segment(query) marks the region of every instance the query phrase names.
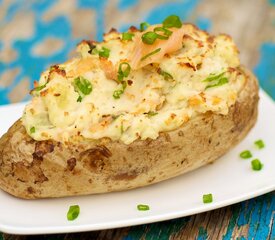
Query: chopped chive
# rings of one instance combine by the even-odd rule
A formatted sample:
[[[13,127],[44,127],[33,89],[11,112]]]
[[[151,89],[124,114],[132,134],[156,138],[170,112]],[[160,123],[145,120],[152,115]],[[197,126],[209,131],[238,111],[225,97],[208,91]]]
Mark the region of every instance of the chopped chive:
[[[179,17],[175,15],[171,15],[167,17],[163,22],[163,27],[165,28],[169,28],[173,27],[177,28],[181,28],[182,24],[182,23]]]
[[[113,96],[115,99],[119,99],[121,94],[123,94],[124,91],[122,90],[115,90],[113,94]]]
[[[77,102],[82,102],[82,98],[83,99],[80,95],[77,99]]]
[[[74,205],[70,206],[70,207],[67,213],[67,220],[72,221],[76,219],[79,215],[80,211],[80,209],[79,205]]]
[[[216,75],[212,73],[213,74],[208,75],[210,76],[208,77],[201,82],[212,82],[212,81],[220,79],[225,73],[226,72],[221,72],[223,73],[217,74]]]
[[[256,171],[260,171],[263,167],[263,165],[259,159],[255,159],[251,161],[251,165],[253,170]]]
[[[56,65],[52,65],[54,66],[50,66],[49,71],[53,71],[56,67]]]
[[[205,90],[206,89],[214,87],[221,86],[227,83],[228,83],[228,78],[222,76],[226,73],[224,72],[223,72],[219,74],[214,75],[216,74],[211,74],[205,79],[201,81],[204,82],[210,82],[210,84],[206,86]]]
[[[157,115],[158,113],[153,111],[149,111],[149,112],[145,114],[149,117],[151,117]]]
[[[213,202],[213,197],[211,193],[209,194],[204,194],[203,197],[203,203],[209,203]]]
[[[120,116],[122,115],[120,114],[118,115],[112,115],[112,119],[115,120]]]
[[[120,130],[121,132],[122,135],[124,131],[123,122],[122,122]]]
[[[147,29],[150,25],[150,24],[146,22],[142,22],[140,25],[140,31],[143,31]]]
[[[77,87],[78,92],[80,92],[84,95],[89,95],[91,93],[92,89],[92,85],[88,80],[81,76],[78,77],[74,79],[74,85],[76,89]]]
[[[77,91],[79,94],[79,98],[78,96],[77,102],[81,102],[84,96],[85,95],[89,95],[91,93],[92,89],[92,85],[88,80],[81,76],[75,78],[73,84],[76,92]]]
[[[138,210],[141,211],[146,211],[150,210],[150,209],[149,205],[142,204],[138,204],[137,207]]]
[[[160,75],[162,75],[166,81],[169,80],[173,80],[173,76],[171,74],[160,69],[158,70],[160,71],[158,71]]]
[[[241,158],[246,159],[253,157],[252,156],[251,152],[248,150],[246,150],[242,152],[241,151],[240,156]]]
[[[120,97],[124,92],[127,86],[127,82],[125,81],[121,81],[121,85],[122,89],[116,90],[113,92],[113,96],[115,99],[119,99]]]
[[[110,53],[110,49],[106,48],[107,47],[103,47],[101,48],[103,49],[99,50],[96,48],[93,49],[91,53],[96,55],[97,54],[101,57],[108,58]]]
[[[122,81],[124,77],[128,77],[130,73],[131,69],[131,65],[130,67],[129,63],[125,62],[121,62],[123,63],[120,63],[118,71],[118,80],[121,82]]]
[[[33,91],[40,91],[46,87],[47,83],[44,84],[33,89]]]
[[[92,54],[96,54],[95,55],[99,53],[99,50],[97,48],[93,48],[91,52]]]
[[[36,130],[35,127],[31,127],[30,130],[31,135],[32,134],[35,133]]]
[[[100,53],[98,53],[100,57],[108,58],[110,53],[110,49],[106,48],[107,47],[102,47],[102,50],[98,52]]]
[[[143,43],[150,45],[152,45],[158,37],[158,35],[154,32],[150,32],[152,31],[148,32],[147,32],[143,34],[141,38],[142,38]]]
[[[157,38],[164,40],[167,40],[168,39],[170,35],[172,35],[173,32],[165,28],[161,27],[156,27],[155,29],[154,27],[154,31],[157,35]]]
[[[143,43],[150,45],[155,44],[153,43],[157,40],[155,39],[167,40],[172,33],[173,32],[169,30],[161,27],[156,27],[154,30],[154,32],[152,31],[147,32],[143,34],[141,38],[142,38]],[[161,32],[161,34],[158,33]]]
[[[142,61],[151,56],[157,53],[162,49],[160,48],[157,49],[146,55],[141,58],[141,62]]]
[[[132,37],[135,35],[133,33],[125,32],[123,33],[122,34],[122,40],[129,40],[127,41],[132,40]]]
[[[258,149],[261,149],[265,147],[265,145],[263,141],[263,140],[260,139],[254,142],[254,143]]]
[[[228,83],[228,78],[224,78],[226,77],[219,79],[218,82],[217,82],[213,84],[208,85],[206,88],[207,90],[209,88],[221,86],[227,83]]]

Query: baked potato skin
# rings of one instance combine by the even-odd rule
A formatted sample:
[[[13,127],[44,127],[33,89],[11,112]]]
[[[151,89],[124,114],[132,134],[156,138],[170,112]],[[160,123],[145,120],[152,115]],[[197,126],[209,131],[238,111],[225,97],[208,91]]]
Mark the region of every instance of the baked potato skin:
[[[35,141],[27,133],[19,119],[0,140],[0,187],[5,191],[17,197],[29,199],[59,197],[109,192],[131,189],[155,183],[184,173],[200,167],[215,160],[225,153],[243,139],[254,125],[257,119],[258,93],[258,84],[256,78],[246,69],[242,68],[248,79],[239,95],[236,103],[231,107],[228,115],[220,115],[209,112],[197,116],[191,119],[181,127],[175,130],[161,134],[156,140],[137,140],[128,145],[120,142],[106,139],[86,141],[76,144],[67,143],[66,145],[55,141]]]

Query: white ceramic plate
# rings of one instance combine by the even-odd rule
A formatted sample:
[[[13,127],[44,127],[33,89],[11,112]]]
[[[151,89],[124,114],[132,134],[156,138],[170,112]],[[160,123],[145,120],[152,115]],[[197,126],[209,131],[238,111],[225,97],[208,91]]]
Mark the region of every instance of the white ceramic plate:
[[[240,144],[215,163],[179,177],[154,185],[130,191],[87,196],[40,200],[23,200],[15,198],[1,191],[0,192],[0,231],[16,234],[32,234],[73,232],[106,229],[155,222],[190,215],[222,207],[251,198],[275,190],[275,163],[274,159],[275,151],[274,141],[275,131],[275,105],[265,93],[261,92],[261,96],[259,118],[256,126]],[[24,104],[13,105],[0,107],[0,134],[4,133],[13,122],[21,115]],[[252,170],[250,161],[238,158],[239,152],[250,148],[255,158],[259,158],[264,164],[263,170],[258,172]],[[74,221],[70,222],[65,218],[69,205],[78,204],[81,210],[79,217]],[[214,198],[213,204],[202,204],[202,196],[206,193],[212,193]],[[267,146],[261,150],[256,149],[253,143],[258,139],[263,139]],[[141,203],[150,205],[150,211],[143,212],[137,211],[136,206]]]

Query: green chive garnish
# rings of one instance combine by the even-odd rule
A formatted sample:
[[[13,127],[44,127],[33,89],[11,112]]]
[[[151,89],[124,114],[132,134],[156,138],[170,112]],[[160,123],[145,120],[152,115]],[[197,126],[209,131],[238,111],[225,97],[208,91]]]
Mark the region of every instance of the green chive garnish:
[[[92,54],[97,54],[101,57],[108,58],[110,53],[110,49],[106,48],[107,47],[103,47],[101,48],[103,49],[99,50],[95,48],[92,50]]]
[[[96,55],[97,53],[98,55],[99,51],[97,48],[93,48],[91,53]]]
[[[253,170],[256,171],[260,171],[263,167],[263,165],[259,159],[255,159],[251,161],[251,165]]]
[[[228,79],[226,78],[221,78],[217,83],[213,84],[207,86],[206,89],[210,88],[215,87],[221,86],[227,83],[228,83]]]
[[[241,158],[246,159],[253,157],[252,156],[251,152],[248,150],[246,150],[242,152],[241,151],[240,156]]]
[[[121,134],[123,134],[124,130],[123,123],[121,125],[120,131],[121,129]]]
[[[140,25],[140,31],[143,31],[147,29],[150,25],[150,24],[146,22],[142,22]]]
[[[158,35],[154,32],[150,32],[152,31],[148,32],[147,32],[143,34],[141,38],[142,38],[143,43],[150,45],[152,45],[158,37]]]
[[[219,79],[226,73],[224,72],[221,73],[216,75],[212,73],[208,76],[210,77],[208,77],[201,82],[211,82]]]
[[[120,63],[118,71],[118,80],[121,81],[122,81],[124,77],[128,77],[130,73],[131,68],[129,64],[130,63],[125,62],[121,62],[123,63]]]
[[[153,43],[157,40],[155,39],[167,40],[172,33],[173,32],[169,30],[162,27],[156,27],[154,30],[154,32],[150,31],[143,34],[141,38],[142,38],[143,43],[150,45],[155,44]],[[161,32],[161,34],[158,33]]]
[[[91,93],[92,89],[92,85],[88,80],[81,76],[78,77],[74,79],[74,85],[75,89],[79,94],[79,98],[78,96],[77,102],[81,102],[84,96],[85,95],[89,95]]]
[[[205,90],[206,89],[214,87],[221,86],[227,83],[228,83],[228,78],[222,76],[226,73],[224,72],[221,73],[216,75],[214,74],[209,74],[211,75],[202,81],[203,82],[210,82],[210,84],[206,86]]]
[[[177,28],[181,28],[182,24],[182,23],[179,17],[175,15],[171,15],[167,17],[163,22],[163,27],[166,28],[170,28],[174,27]]]
[[[108,58],[110,53],[110,49],[104,47],[103,46],[101,51],[98,52],[100,53],[98,53],[100,57],[103,57]]]
[[[135,35],[133,33],[125,32],[123,33],[122,34],[122,40],[129,40],[127,41],[132,40],[132,37]]]
[[[34,91],[40,91],[45,88],[47,83],[45,83],[45,84],[37,87],[32,90]]]
[[[160,71],[158,71],[160,75],[162,75],[166,81],[171,80],[173,80],[173,76],[171,74],[160,69],[158,70]]]
[[[114,91],[113,96],[115,99],[119,99],[120,97],[124,92],[127,86],[127,85],[126,81],[122,81],[121,83],[122,89],[116,90]]]
[[[141,211],[146,211],[150,210],[150,209],[149,205],[142,204],[138,204],[137,207],[138,210]]]
[[[203,203],[209,203],[213,202],[213,197],[211,193],[209,194],[207,194],[203,195]]]
[[[122,94],[124,93],[124,90],[115,90],[113,94],[113,96],[115,99],[119,99]]]
[[[157,38],[164,40],[167,40],[168,39],[170,35],[172,35],[173,32],[165,28],[161,27],[156,27],[155,29],[154,27],[154,31],[157,35]]]
[[[76,86],[77,90],[79,90],[82,94],[87,95],[89,95],[91,93],[92,89],[92,85],[88,80],[81,76],[80,76],[74,79],[74,85]]]
[[[260,139],[254,142],[254,143],[258,149],[261,149],[265,147],[265,145],[263,141],[263,140]]]
[[[70,222],[71,221],[75,220],[78,216],[80,212],[80,208],[79,205],[74,205],[70,206],[70,207],[67,213],[67,218]]]
[[[157,115],[159,113],[152,111],[148,111],[150,112],[146,113],[148,117],[151,117]]]
[[[32,134],[35,133],[36,130],[35,127],[31,127],[30,130],[31,135]]]
[[[77,102],[82,102],[82,98],[83,99],[80,95],[77,99]]]
[[[142,57],[141,60],[142,61],[151,56],[157,53],[162,49],[160,48],[157,49],[150,53]]]

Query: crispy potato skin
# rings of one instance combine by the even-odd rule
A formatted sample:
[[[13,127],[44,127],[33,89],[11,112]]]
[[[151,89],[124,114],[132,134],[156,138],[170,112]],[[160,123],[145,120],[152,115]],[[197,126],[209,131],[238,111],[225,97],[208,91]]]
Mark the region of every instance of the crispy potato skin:
[[[151,184],[171,178],[200,167],[217,159],[242,140],[254,125],[257,119],[258,105],[258,83],[254,76],[246,69],[242,68],[247,77],[247,81],[239,95],[236,103],[231,108],[228,115],[219,115],[209,112],[196,116],[179,128],[169,132],[163,133],[155,140],[137,140],[128,145],[120,142],[103,139],[95,141],[84,141],[78,144],[64,144],[53,141],[35,141],[27,134],[20,120],[16,122],[0,140],[0,188],[17,197],[29,199],[59,197],[75,195],[81,195],[126,190]]]

